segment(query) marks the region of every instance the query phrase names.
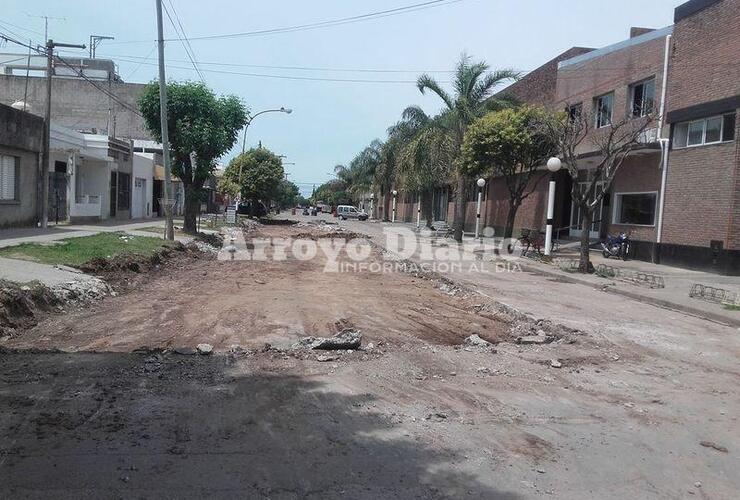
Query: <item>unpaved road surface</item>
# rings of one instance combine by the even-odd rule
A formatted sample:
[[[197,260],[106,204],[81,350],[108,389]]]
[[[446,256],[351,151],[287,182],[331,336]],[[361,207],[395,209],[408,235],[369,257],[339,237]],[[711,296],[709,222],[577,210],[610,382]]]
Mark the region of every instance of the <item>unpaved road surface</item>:
[[[67,353],[8,352],[0,356],[0,496],[12,498],[439,498],[563,499],[684,498],[735,499],[739,488],[740,341],[734,329],[610,296],[611,305],[598,302],[599,293],[581,286],[556,283],[524,274],[503,278],[493,287],[480,276],[456,276],[481,293],[450,291],[432,280],[407,274],[323,273],[321,262],[196,261],[141,283],[137,289],[76,312],[54,316],[2,345],[9,348],[63,348]],[[568,307],[579,308],[574,331],[540,323],[564,335],[545,345],[518,345],[512,341],[521,327],[485,303],[498,299],[521,306],[529,300],[536,318],[565,320]],[[303,335],[327,335],[348,324],[359,329],[374,348],[334,353],[305,353],[282,349]],[[130,352],[135,348],[193,346],[201,341],[214,344],[217,354],[209,356]],[[460,342],[473,332],[498,343],[495,351],[460,348]],[[262,228],[262,235],[286,235],[306,228]]]

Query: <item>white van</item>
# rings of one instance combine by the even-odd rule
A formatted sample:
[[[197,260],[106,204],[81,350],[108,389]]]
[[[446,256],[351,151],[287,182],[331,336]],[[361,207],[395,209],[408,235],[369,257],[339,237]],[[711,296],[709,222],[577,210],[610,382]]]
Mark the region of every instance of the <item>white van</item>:
[[[339,205],[337,208],[337,215],[340,219],[344,220],[351,219],[357,219],[363,221],[368,219],[368,214],[362,211],[359,211],[356,207],[348,205]]]

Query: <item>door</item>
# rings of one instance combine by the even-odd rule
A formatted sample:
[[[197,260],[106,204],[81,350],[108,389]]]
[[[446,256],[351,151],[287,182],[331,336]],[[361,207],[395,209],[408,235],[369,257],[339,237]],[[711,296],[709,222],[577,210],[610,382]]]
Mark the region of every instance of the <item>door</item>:
[[[571,208],[571,223],[570,235],[574,237],[580,237],[583,230],[581,223],[581,208],[573,201]],[[593,214],[593,220],[590,228],[589,229],[589,237],[595,239],[600,238],[600,232],[602,224],[603,212],[603,197]],[[590,183],[584,182],[579,184],[579,191],[584,194]],[[604,182],[599,182],[596,186],[596,192],[597,196],[603,192]]]
[[[54,167],[54,171],[49,172],[49,181],[48,220],[58,222],[67,220],[67,183],[68,179],[67,174],[67,163],[63,161],[56,161]]]
[[[111,217],[115,217],[117,210],[117,172],[113,171],[115,172],[111,172],[110,185],[110,198],[109,202],[110,214]]]
[[[448,203],[448,188],[436,188],[433,193],[433,217],[434,221],[447,221]]]
[[[134,178],[134,189],[132,195],[132,218],[142,218],[147,216],[146,179],[142,178]]]

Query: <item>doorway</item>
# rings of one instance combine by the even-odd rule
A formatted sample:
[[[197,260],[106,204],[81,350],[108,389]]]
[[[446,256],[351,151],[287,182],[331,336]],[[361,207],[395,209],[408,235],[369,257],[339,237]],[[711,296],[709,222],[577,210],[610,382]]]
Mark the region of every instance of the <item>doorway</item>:
[[[447,221],[448,203],[448,188],[446,187],[435,189],[433,193],[433,221]]]
[[[604,201],[603,197],[593,214],[593,220],[589,230],[589,238],[600,238],[604,209]],[[581,220],[581,209],[574,201],[571,206],[571,228],[569,234],[574,237],[580,237],[583,231]],[[596,195],[598,196],[603,192],[604,186],[604,182],[598,182],[596,185]],[[579,183],[579,190],[582,195],[585,192],[590,184],[589,182]]]

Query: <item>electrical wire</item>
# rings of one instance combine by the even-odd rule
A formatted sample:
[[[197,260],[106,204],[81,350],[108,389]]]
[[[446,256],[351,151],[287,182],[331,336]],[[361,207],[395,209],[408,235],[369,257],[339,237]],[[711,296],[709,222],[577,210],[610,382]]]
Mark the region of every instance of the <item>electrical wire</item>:
[[[195,58],[194,52],[186,35],[183,27],[172,3],[171,0],[167,0],[177,21],[177,26],[175,23],[165,3],[162,3],[166,14],[176,34],[180,37],[180,41],[190,62],[197,73],[203,84],[206,84],[205,79],[199,68]],[[178,24],[181,29],[178,30]]]
[[[465,0],[430,0],[423,2],[414,4],[385,10],[341,18],[298,25],[226,34],[220,34],[190,37],[190,41],[213,40],[260,36],[318,29],[382,18],[392,16],[398,15],[461,2]],[[149,42],[151,40],[132,40],[130,41],[123,41],[111,42],[111,44],[124,44]],[[169,38],[164,41],[175,41],[179,39]]]
[[[73,71],[75,75],[81,78],[120,105],[125,109],[143,118],[143,116],[138,110],[119,98],[118,96],[104,88],[99,86],[94,81],[90,79],[79,70],[70,64],[61,57],[57,55],[53,56],[53,59],[63,64]],[[0,32],[0,38],[4,39],[11,42],[29,49],[41,55],[46,55],[45,52],[25,43],[19,41],[11,37],[4,33]]]

